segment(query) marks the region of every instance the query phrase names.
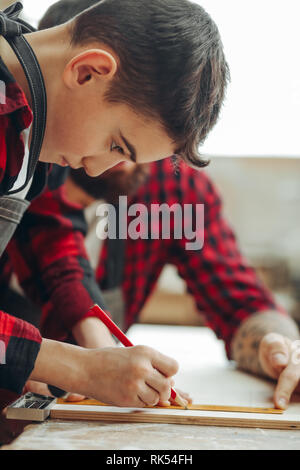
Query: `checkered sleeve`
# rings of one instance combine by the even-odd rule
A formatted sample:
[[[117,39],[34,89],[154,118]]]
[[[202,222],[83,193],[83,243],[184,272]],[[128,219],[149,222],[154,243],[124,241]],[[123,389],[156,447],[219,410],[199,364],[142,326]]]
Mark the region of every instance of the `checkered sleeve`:
[[[32,112],[29,106],[24,93],[11,75],[0,57],[0,196],[7,194],[14,184],[17,178],[22,166],[24,154],[24,143],[20,132],[29,127],[32,122],[33,117]]]
[[[32,371],[39,351],[42,338],[38,330],[30,324],[5,313],[6,312],[0,311],[0,389],[10,391],[21,395],[24,386]]]

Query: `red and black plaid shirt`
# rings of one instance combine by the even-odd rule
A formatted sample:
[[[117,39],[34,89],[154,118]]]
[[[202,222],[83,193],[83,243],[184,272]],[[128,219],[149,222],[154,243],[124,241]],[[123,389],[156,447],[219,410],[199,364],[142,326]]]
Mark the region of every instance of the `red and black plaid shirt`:
[[[8,193],[12,188],[22,167],[24,155],[24,142],[21,133],[24,129],[28,128],[32,122],[33,116],[24,93],[17,84],[0,57],[0,150],[0,196]]]

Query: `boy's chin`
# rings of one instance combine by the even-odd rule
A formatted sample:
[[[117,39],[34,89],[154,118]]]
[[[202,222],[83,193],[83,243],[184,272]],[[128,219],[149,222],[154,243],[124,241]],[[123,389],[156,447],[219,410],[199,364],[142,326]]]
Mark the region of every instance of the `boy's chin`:
[[[43,163],[56,164],[63,167],[68,166],[68,165],[64,159],[63,156],[59,155],[55,156],[55,154],[41,151],[39,158],[39,161]]]
[[[59,161],[59,156],[57,156],[56,160],[53,156],[53,153],[52,155],[48,152],[46,152],[42,150],[39,157],[39,161],[43,163],[58,163]]]

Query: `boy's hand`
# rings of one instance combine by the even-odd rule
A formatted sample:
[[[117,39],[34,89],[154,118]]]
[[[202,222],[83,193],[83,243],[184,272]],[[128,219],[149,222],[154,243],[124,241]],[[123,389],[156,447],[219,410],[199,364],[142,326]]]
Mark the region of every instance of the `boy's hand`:
[[[96,399],[105,403],[119,406],[134,407],[154,406],[160,401],[164,402],[168,400],[171,394],[172,378],[178,371],[178,365],[176,361],[146,346],[138,346],[127,348],[118,347],[101,349],[86,349],[76,346],[47,339],[43,339],[39,353],[30,380],[47,383],[67,391],[76,393]]]
[[[176,391],[180,396],[183,400],[185,400],[187,405],[190,404],[192,404],[193,400],[192,399],[188,393],[180,390],[176,387]],[[173,405],[178,406],[178,405],[171,397],[170,399],[171,405]]]
[[[264,372],[270,377],[279,381],[278,382],[274,394],[274,402],[276,407],[284,409],[288,406],[291,396],[294,391],[300,391],[299,379],[300,379],[300,341],[292,341],[288,338],[278,333],[269,333],[263,337],[260,343],[259,350],[259,361]]]
[[[171,377],[177,373],[178,369],[178,365],[176,361],[162,354],[151,348],[144,346],[137,346],[129,348],[113,348],[87,351],[89,358],[88,389],[86,395],[91,396],[106,403],[126,407],[135,407],[154,406],[159,402],[165,402],[169,399],[171,392],[172,381]]]

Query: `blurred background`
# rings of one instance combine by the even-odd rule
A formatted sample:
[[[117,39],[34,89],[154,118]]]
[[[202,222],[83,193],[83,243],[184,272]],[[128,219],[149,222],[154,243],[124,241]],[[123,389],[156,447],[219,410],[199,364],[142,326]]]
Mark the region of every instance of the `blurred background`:
[[[231,81],[221,119],[202,148],[202,153],[210,156],[211,162],[208,172],[212,177],[223,197],[225,214],[237,234],[241,248],[283,306],[287,308],[300,323],[300,120],[299,116],[300,102],[300,65],[299,56],[300,30],[299,26],[300,0],[287,0],[283,3],[278,0],[199,0],[200,4],[212,15],[220,30],[231,71]],[[143,312],[143,321],[148,322],[180,323],[188,317],[189,324],[200,324],[201,320],[195,311],[193,301],[186,293],[185,285],[172,266],[167,266],[162,275],[157,289]],[[35,26],[48,7],[55,2],[47,0],[23,0],[25,18]],[[0,3],[9,4],[14,2],[5,0]]]

